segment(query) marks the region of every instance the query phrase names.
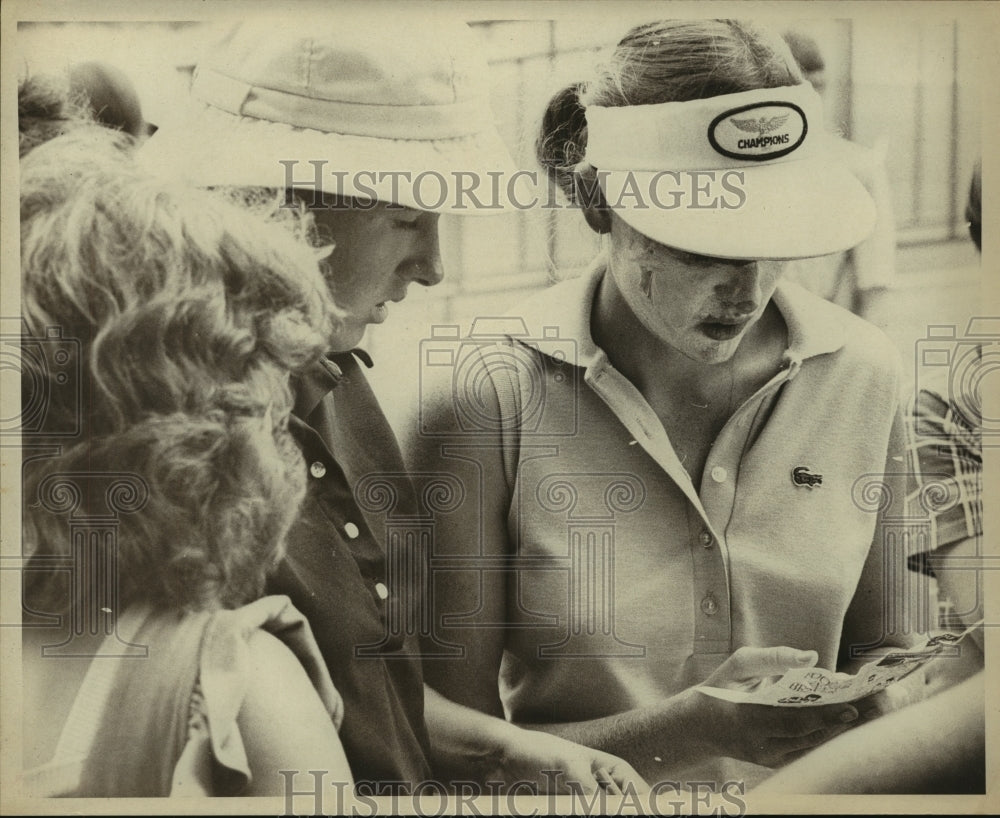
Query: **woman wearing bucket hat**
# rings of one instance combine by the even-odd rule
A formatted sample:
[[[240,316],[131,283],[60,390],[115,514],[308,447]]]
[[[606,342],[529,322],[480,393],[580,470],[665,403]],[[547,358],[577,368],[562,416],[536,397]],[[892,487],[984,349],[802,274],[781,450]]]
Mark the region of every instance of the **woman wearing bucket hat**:
[[[564,790],[569,779],[586,789],[643,784],[621,759],[542,733],[532,733],[457,705],[424,688],[418,639],[423,593],[412,553],[387,552],[402,520],[419,520],[426,511],[403,463],[397,440],[357,361],[372,366],[370,356],[355,347],[368,325],[382,323],[412,283],[431,287],[442,279],[437,236],[438,213],[489,214],[508,204],[486,181],[517,173],[495,128],[482,82],[485,71],[467,27],[422,11],[419,18],[396,9],[391,18],[344,8],[335,16],[296,21],[256,19],[228,28],[196,68],[191,87],[192,111],[175,123],[165,122],[140,152],[149,167],[207,186],[274,190],[310,210],[319,243],[334,247],[324,266],[331,292],[346,315],[340,345],[298,380],[292,427],[310,471],[309,491],[283,561],[270,579],[270,591],[287,594],[308,618],[345,707],[341,736],[356,782],[384,795],[409,790],[433,777],[536,784]]]
[[[409,449],[419,470],[453,472],[471,492],[459,508],[435,517],[438,550],[447,557],[483,560],[437,586],[433,612],[437,640],[462,646],[465,659],[427,664],[428,683],[459,702],[622,755],[650,782],[742,782],[746,784],[890,704],[888,695],[850,705],[784,709],[722,703],[695,690],[696,685],[745,686],[795,667],[847,668],[868,647],[907,643],[895,585],[901,559],[884,528],[904,497],[895,475],[903,452],[895,353],[879,331],[843,310],[779,281],[785,260],[840,251],[865,238],[875,211],[862,186],[827,153],[817,94],[802,79],[781,39],[741,21],[652,22],[629,31],[591,83],[567,88],[549,103],[538,144],[539,160],[603,240],[603,252],[584,277],[557,285],[516,312],[528,336],[484,343],[459,364],[464,373],[423,391],[420,432]]]

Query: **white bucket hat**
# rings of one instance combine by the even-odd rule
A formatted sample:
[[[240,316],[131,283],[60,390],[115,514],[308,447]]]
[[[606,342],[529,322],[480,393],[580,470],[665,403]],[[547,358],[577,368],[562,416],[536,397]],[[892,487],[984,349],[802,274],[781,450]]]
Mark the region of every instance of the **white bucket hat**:
[[[875,203],[844,161],[837,139],[823,131],[821,99],[807,82],[796,86],[762,89],[683,102],[617,107],[587,106],[587,162],[597,169],[599,183],[610,208],[632,227],[660,243],[689,252],[726,258],[787,259],[819,256],[848,249],[863,241],[875,226]]]
[[[153,170],[183,176],[199,186],[314,187],[318,177],[325,193],[391,202],[424,210],[474,215],[502,212],[509,204],[505,188],[518,172],[493,123],[486,84],[486,65],[478,58],[476,40],[466,25],[425,16],[420,18],[395,10],[391,16],[346,11],[328,17],[293,22],[257,19],[232,26],[196,65],[191,87],[191,109],[174,123],[164,123],[140,151],[141,160]]]

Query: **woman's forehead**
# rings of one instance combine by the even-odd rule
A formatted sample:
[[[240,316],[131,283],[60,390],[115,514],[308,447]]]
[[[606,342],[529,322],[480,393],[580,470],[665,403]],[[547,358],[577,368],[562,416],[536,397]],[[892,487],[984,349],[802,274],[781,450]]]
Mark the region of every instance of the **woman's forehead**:
[[[758,260],[747,258],[726,258],[691,252],[658,242],[621,221],[624,226],[625,230],[619,233],[638,255],[639,259],[661,258],[666,255],[686,264],[713,264],[735,266],[741,266]]]

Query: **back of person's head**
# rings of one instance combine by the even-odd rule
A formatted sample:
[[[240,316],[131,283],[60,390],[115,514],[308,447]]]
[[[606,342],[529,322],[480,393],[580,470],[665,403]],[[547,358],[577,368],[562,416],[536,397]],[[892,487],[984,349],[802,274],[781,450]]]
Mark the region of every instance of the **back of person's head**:
[[[814,38],[800,31],[790,30],[781,35],[789,47],[793,57],[806,78],[821,95],[826,90],[826,65],[819,45]]]
[[[137,140],[143,140],[157,129],[145,120],[138,92],[126,74],[114,66],[98,61],[90,61],[76,64],[70,67],[68,74],[69,83],[73,93],[80,101],[80,105],[86,105],[96,121],[108,127],[127,133]]]
[[[37,146],[81,124],[86,124],[90,118],[88,109],[79,103],[71,93],[68,81],[61,75],[33,74],[20,78],[18,87],[19,156],[23,156]]]
[[[825,70],[825,62],[818,44],[814,38],[800,31],[791,30],[782,34],[783,38],[788,45],[793,57],[801,70],[807,74]]]
[[[305,488],[301,456],[285,430],[291,406],[289,372],[316,360],[329,344],[335,315],[312,251],[283,226],[263,222],[209,192],[170,185],[143,172],[132,159],[127,136],[92,126],[48,141],[22,159],[21,184],[22,307],[29,338],[61,337],[79,389],[67,388],[38,356],[25,362],[24,383],[48,395],[40,435],[77,425],[80,435],[60,439],[61,453],[27,464],[24,484],[26,540],[34,556],[66,555],[70,549],[69,520],[44,499],[46,479],[58,474],[132,474],[145,485],[146,501],[140,510],[120,515],[117,530],[120,591],[124,604],[140,599],[175,608],[232,606],[259,594],[265,572],[276,558]],[[79,491],[83,514],[105,514],[103,493],[84,486]],[[45,599],[47,575],[29,571],[39,579],[41,599]]]
[[[735,20],[668,20],[652,22],[632,28],[619,42],[608,59],[589,80],[569,86],[556,94],[547,105],[536,146],[538,161],[571,201],[576,201],[573,172],[586,153],[586,105],[617,107],[688,101],[758,89],[795,85],[803,79],[786,45],[779,36],[748,22]]]

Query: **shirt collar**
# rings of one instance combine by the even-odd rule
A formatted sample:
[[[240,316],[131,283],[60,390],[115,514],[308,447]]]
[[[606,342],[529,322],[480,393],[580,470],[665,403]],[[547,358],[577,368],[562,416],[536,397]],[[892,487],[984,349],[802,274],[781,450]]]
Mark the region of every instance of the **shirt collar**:
[[[852,319],[852,315],[836,305],[810,293],[797,283],[790,281],[780,281],[775,291],[773,300],[784,320],[788,331],[788,347],[784,356],[793,364],[812,357],[834,352],[842,348],[846,341],[846,322]]]
[[[607,269],[605,254],[600,254],[581,276],[554,286],[532,299],[521,314],[531,332],[540,331],[543,325],[555,325],[561,337],[575,341],[577,356],[576,365],[587,369],[605,355],[592,338],[590,321],[597,287]],[[776,288],[773,299],[786,324],[789,342],[784,356],[793,368],[806,359],[839,350],[846,342],[845,319],[850,320],[842,309],[809,293],[799,285],[789,281],[782,281]]]
[[[559,337],[573,341],[576,347],[576,365],[585,369],[591,367],[604,353],[592,338],[590,325],[591,313],[596,291],[606,269],[605,257],[602,253],[589,265],[583,274],[550,287],[520,306],[516,314],[524,321],[531,337],[541,337],[547,328],[555,327]]]
[[[345,375],[343,367],[352,356],[356,357],[364,363],[367,368],[372,368],[374,364],[370,355],[362,348],[355,348],[348,352],[330,353],[302,371],[292,376],[291,380],[295,401],[293,412],[298,418],[307,418],[316,408],[327,394],[337,387]]]

